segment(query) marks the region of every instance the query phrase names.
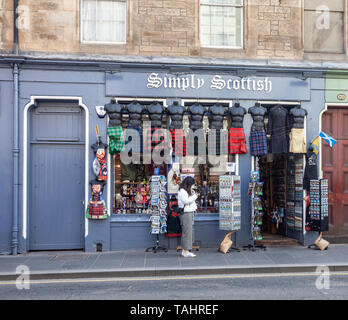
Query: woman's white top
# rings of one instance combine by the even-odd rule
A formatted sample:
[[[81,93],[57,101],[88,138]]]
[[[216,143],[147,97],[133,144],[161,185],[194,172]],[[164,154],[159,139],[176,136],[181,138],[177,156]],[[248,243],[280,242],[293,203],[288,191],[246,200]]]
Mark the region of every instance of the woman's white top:
[[[178,204],[179,208],[183,208],[184,206],[184,212],[193,212],[197,210],[196,199],[197,199],[197,195],[193,193],[191,196],[189,196],[186,190],[181,188],[178,193]]]

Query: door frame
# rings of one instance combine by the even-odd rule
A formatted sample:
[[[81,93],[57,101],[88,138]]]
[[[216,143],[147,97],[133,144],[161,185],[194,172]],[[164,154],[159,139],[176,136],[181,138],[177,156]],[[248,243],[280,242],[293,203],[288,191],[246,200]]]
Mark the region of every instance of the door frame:
[[[323,110],[322,109],[319,115],[319,129],[318,136],[322,129],[322,119],[323,115],[327,110],[328,112],[328,108],[333,107],[338,107],[347,108],[348,110],[348,103],[341,103],[337,102],[333,103],[332,102],[328,103],[325,103],[325,106]],[[322,139],[319,139],[319,178],[322,179],[323,179],[322,163]]]
[[[30,102],[25,105],[23,113],[23,193],[22,197],[23,201],[22,216],[22,236],[25,242],[26,252],[29,248],[29,243],[28,238],[30,237],[29,230],[29,220],[28,218],[30,214],[28,204],[28,194],[29,176],[28,157],[30,149],[28,138],[29,136],[29,115],[31,108],[37,106],[37,103],[41,101],[60,102],[65,102],[70,101],[78,104],[78,106],[84,109],[85,117],[85,184],[84,209],[86,213],[88,203],[89,185],[89,165],[88,167],[89,159],[89,111],[87,106],[82,101],[82,97],[68,96],[30,96]],[[88,220],[85,216],[85,239],[88,235]],[[82,247],[85,248],[85,242]]]

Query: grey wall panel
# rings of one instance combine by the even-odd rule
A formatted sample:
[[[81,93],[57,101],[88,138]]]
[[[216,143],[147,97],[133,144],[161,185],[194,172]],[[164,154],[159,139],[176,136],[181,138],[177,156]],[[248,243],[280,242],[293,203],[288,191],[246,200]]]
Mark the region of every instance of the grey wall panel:
[[[0,145],[0,183],[1,181],[0,204],[0,253],[11,253],[11,237],[12,215],[13,168],[13,155],[12,151],[13,147],[13,83],[9,81],[0,81],[0,138],[1,136]],[[0,68],[0,78],[11,80],[12,78],[12,69],[8,69]]]
[[[143,249],[155,245],[155,236],[150,234],[150,222],[139,222],[135,223],[129,222],[124,222],[114,223],[114,221],[111,225],[110,234],[111,243],[110,250]],[[166,240],[162,234],[161,237],[161,242],[165,243]]]
[[[105,76],[103,72],[83,72],[83,76],[81,76],[81,72],[77,71],[59,70],[43,70],[21,69],[21,82],[39,82],[72,83],[84,83],[103,84]],[[33,73],[35,73],[35,77],[33,79]]]

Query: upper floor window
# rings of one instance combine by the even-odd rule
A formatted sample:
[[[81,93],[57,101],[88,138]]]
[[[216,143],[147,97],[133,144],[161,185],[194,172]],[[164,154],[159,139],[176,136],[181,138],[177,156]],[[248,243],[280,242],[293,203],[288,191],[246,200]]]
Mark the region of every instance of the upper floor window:
[[[345,44],[344,35],[344,10],[345,0],[332,0],[328,1],[318,0],[306,0],[304,3],[304,48],[305,52],[310,53],[344,53],[345,49],[344,42]]]
[[[238,49],[243,48],[243,0],[200,0],[200,30],[201,46],[204,47],[227,48]]]
[[[81,42],[85,42],[121,44],[126,43],[126,0],[81,0]]]

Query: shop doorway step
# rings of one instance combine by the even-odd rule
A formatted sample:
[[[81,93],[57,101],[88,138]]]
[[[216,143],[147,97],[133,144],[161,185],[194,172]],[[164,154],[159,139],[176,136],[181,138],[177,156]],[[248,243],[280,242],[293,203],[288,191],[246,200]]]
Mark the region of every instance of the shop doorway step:
[[[297,239],[294,239],[286,237],[282,235],[276,234],[270,234],[266,233],[262,235],[263,237],[263,239],[259,241],[255,241],[255,244],[260,245],[268,246],[277,245],[290,245],[288,246],[300,245],[300,244]]]

